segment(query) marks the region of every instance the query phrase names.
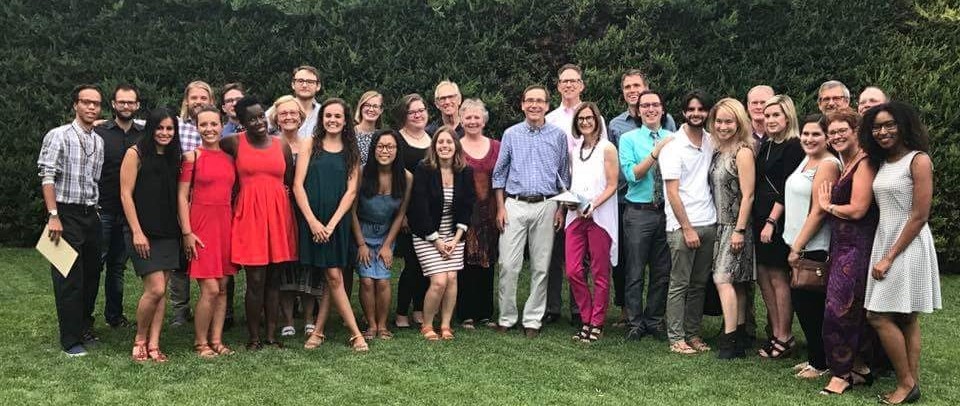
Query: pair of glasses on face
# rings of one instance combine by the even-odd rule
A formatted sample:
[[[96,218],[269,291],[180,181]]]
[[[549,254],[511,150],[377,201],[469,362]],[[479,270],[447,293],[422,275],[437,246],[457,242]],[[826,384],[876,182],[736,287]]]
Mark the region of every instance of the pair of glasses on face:
[[[576,118],[578,122],[583,123],[589,122],[593,122],[595,120],[595,116],[581,116]]]
[[[437,97],[436,100],[438,102],[442,102],[451,101],[457,97],[459,95],[455,94],[450,94],[452,95],[448,95]]]
[[[842,135],[849,133],[852,130],[849,128],[842,128],[834,130],[828,131],[828,135],[831,137]]]
[[[137,101],[115,101],[113,103],[115,104],[119,107],[135,107],[137,106],[139,102]]]
[[[559,83],[563,85],[570,85],[580,83],[582,82],[582,79],[577,78],[579,79],[565,79],[559,80]]]
[[[382,106],[378,104],[363,104],[362,109],[365,110],[372,110],[377,111],[381,110]]]
[[[376,145],[376,150],[380,152],[391,152],[396,150],[398,146],[394,145],[378,144],[380,145]]]
[[[410,116],[413,116],[425,114],[427,110],[425,108],[423,109],[414,110],[410,110],[406,113]]]
[[[293,82],[297,85],[303,86],[304,85],[316,85],[320,82],[318,80],[304,79],[294,79]]]
[[[300,113],[297,111],[281,111],[283,112],[278,112],[278,117],[299,117]]]
[[[524,99],[523,101],[524,103],[533,104],[545,104],[548,102],[544,99]]]
[[[818,99],[820,103],[827,103],[829,102],[840,103],[848,99],[844,96],[833,96],[831,97],[822,97]]]
[[[100,100],[80,99],[76,102],[84,107],[91,107],[98,106],[102,103],[101,102]]]
[[[875,124],[872,129],[872,133],[875,135],[881,133],[881,130],[885,130],[887,133],[891,133],[897,131],[898,127],[896,121],[887,121],[887,122]]]
[[[659,108],[663,105],[660,103],[659,103],[653,102],[655,103],[643,103],[639,104],[639,107],[644,109],[651,108]]]

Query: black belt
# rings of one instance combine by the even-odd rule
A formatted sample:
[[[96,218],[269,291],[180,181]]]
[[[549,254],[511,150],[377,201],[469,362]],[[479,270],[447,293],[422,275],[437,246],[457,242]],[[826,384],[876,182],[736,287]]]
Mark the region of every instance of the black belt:
[[[637,203],[628,201],[627,203],[629,207],[640,210],[660,211],[663,210],[663,203]]]
[[[553,196],[537,195],[529,195],[525,196],[521,195],[506,194],[507,198],[515,199],[516,200],[531,203],[543,202],[552,197]]]
[[[97,206],[95,205],[68,204],[62,203],[57,203],[57,210],[62,211],[74,213],[79,213],[83,215],[86,215],[97,212]]]

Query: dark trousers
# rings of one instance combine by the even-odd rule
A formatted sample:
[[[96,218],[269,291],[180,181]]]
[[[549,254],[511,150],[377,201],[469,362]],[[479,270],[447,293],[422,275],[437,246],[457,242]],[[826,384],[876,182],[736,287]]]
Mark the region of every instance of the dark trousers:
[[[65,350],[82,343],[83,333],[92,328],[96,296],[99,289],[101,246],[101,225],[99,217],[93,206],[58,204],[58,209],[63,231],[61,244],[66,242],[77,251],[78,256],[67,276],[63,277],[55,267],[50,266],[59,326],[61,347]]]
[[[181,253],[181,268],[170,271],[169,284],[169,293],[170,303],[173,310],[173,314],[174,320],[178,320],[184,322],[190,319],[190,279],[188,275],[185,259]]]
[[[666,308],[667,294],[671,270],[671,258],[667,240],[664,211],[647,210],[629,206],[624,211],[622,223],[626,239],[622,244],[627,253],[625,264],[625,301],[629,314],[628,324],[630,329],[651,332],[664,329],[663,320]],[[644,287],[645,277],[649,277],[646,299],[644,303]]]
[[[492,265],[488,267],[466,264],[464,270],[458,273],[457,279],[458,289],[458,294],[456,311],[458,319],[463,320],[471,319],[476,322],[492,318],[493,311],[494,270]]]
[[[422,311],[423,307],[423,303],[426,291],[429,286],[429,281],[423,274],[421,266],[412,245],[412,238],[410,234],[399,234],[397,244],[404,259],[404,268],[401,273],[398,283],[397,294],[397,300],[396,315],[407,316],[409,311],[410,304],[413,304],[414,311]]]
[[[227,276],[226,289],[226,294],[227,298],[225,318],[229,319],[234,319],[234,308],[235,286],[235,275]]]
[[[565,231],[561,230],[555,233],[551,256],[550,264],[548,269],[546,314],[552,314],[559,315],[562,310],[562,297],[564,277],[566,273],[565,268]],[[571,289],[568,288],[569,294],[569,302],[571,319],[578,316],[579,312],[578,307]],[[576,322],[580,320],[572,320]]]
[[[807,361],[815,368],[822,370],[827,368],[822,332],[823,328],[826,293],[800,289],[791,289],[791,301],[807,342]]]
[[[129,258],[124,240],[123,229],[125,222],[125,218],[122,212],[116,213],[103,210],[100,214],[100,220],[102,233],[101,238],[101,265],[98,269],[105,268],[104,281],[104,293],[105,297],[104,318],[108,324],[117,324],[123,316],[123,293],[125,265]]]

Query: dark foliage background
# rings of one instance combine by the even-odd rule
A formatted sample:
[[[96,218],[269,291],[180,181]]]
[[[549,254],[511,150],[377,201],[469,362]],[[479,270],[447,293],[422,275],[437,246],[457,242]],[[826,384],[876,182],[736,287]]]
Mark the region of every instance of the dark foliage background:
[[[268,100],[289,92],[290,68],[309,63],[323,71],[324,95],[355,100],[366,89],[378,89],[392,101],[411,91],[429,96],[436,81],[449,78],[458,82],[465,97],[482,97],[492,114],[487,132],[496,136],[506,126],[519,120],[519,92],[531,82],[555,86],[555,69],[568,61],[585,67],[586,99],[597,101],[609,119],[624,109],[619,93],[619,76],[625,68],[639,67],[648,73],[651,85],[666,95],[669,109],[676,115],[680,96],[689,89],[702,88],[717,96],[743,96],[750,86],[764,82],[793,97],[802,113],[815,111],[815,90],[824,80],[839,79],[857,93],[866,85],[879,85],[895,97],[917,105],[933,136],[936,188],[932,223],[946,271],[960,258],[960,152],[956,143],[960,119],[960,8],[944,0],[878,2],[866,0],[841,2],[770,0],[574,0],[552,1],[524,0],[371,0],[367,1],[293,0],[155,0],[151,1],[39,0],[6,0],[0,7],[0,171],[0,245],[31,245],[45,218],[34,164],[43,134],[71,118],[69,91],[77,83],[94,82],[108,92],[118,82],[132,82],[142,90],[142,107],[168,106],[177,109],[185,83],[199,78],[215,85],[242,80],[256,94]],[[109,116],[109,103],[104,103],[104,117]]]

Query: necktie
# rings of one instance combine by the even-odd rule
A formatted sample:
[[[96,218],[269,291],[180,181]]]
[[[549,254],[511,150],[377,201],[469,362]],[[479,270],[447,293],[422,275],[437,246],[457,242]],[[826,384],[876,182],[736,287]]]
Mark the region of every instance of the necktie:
[[[661,204],[663,201],[663,183],[662,176],[659,169],[659,165],[658,161],[655,161],[651,168],[654,174],[654,197],[652,203],[657,204]],[[660,140],[660,135],[656,132],[651,132],[651,137],[653,138],[655,146]]]

